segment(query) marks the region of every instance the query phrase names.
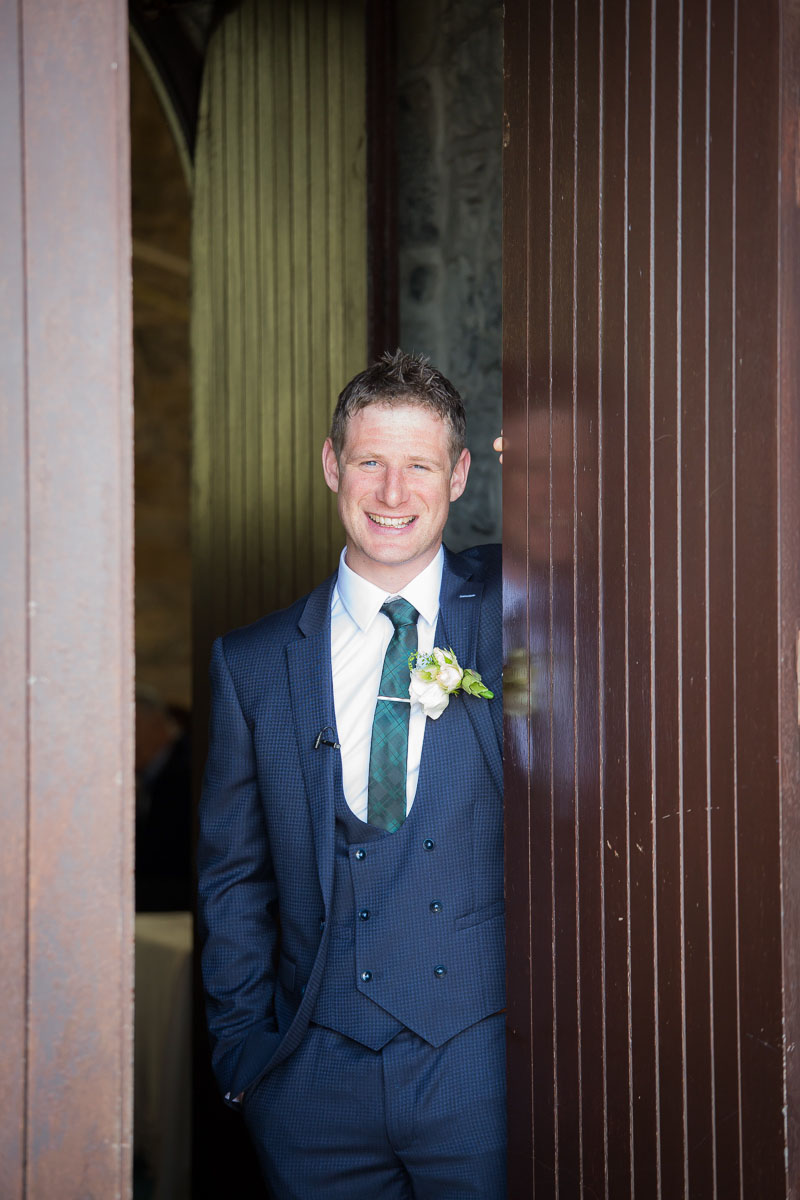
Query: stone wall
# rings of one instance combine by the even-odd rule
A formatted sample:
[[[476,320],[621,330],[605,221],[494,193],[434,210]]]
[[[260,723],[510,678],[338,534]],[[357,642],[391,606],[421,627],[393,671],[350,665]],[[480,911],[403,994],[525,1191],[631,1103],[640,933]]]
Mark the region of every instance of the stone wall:
[[[398,228],[400,295],[400,343],[404,349],[425,353],[455,383],[465,400],[473,464],[466,494],[452,509],[445,539],[454,550],[478,542],[499,540],[501,523],[500,470],[490,444],[501,426],[501,276],[502,32],[502,6],[494,0],[411,0],[398,8]]]

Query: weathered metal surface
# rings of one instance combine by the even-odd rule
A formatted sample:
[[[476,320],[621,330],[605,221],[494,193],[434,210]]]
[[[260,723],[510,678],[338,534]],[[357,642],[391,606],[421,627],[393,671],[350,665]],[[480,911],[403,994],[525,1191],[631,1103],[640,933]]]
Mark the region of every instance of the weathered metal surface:
[[[130,268],[127,100],[127,15],[123,3],[61,4],[26,0],[0,8],[3,55],[3,214],[0,325],[4,412],[2,491],[4,671],[2,888],[4,929],[4,1005],[11,1005],[2,1055],[3,1091],[13,1119],[4,1123],[2,1195],[38,1198],[128,1196],[130,1189],[132,918],[132,682]],[[24,1158],[15,1151],[20,1127],[24,1130]]]
[[[505,541],[508,670],[507,741],[510,1158],[513,1195],[601,1195],[781,1197],[798,1186],[785,1166],[784,1065],[789,1072],[789,1145],[796,1164],[798,873],[789,849],[799,832],[792,654],[798,615],[796,317],[796,224],[797,16],[795,5],[583,3],[558,5],[512,0],[506,5],[507,139],[505,174]]]
[[[25,295],[22,160],[20,142],[20,31],[18,6],[2,2],[0,6],[0,154],[0,207],[3,223],[0,251],[0,776],[0,939],[2,954],[4,1035],[0,1042],[0,1093],[4,1096],[0,1136],[0,1194],[12,1200],[22,1196],[25,1098],[25,1054],[27,767],[27,532],[26,509],[27,469],[25,404],[24,317]]]

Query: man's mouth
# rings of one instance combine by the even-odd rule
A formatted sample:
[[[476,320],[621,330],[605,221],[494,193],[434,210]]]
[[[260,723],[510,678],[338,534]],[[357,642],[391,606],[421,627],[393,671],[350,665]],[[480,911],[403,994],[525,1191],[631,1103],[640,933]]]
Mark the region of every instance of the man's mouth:
[[[383,527],[400,529],[406,527],[416,520],[416,516],[402,517],[389,517],[371,513],[367,513],[368,518],[374,523]]]

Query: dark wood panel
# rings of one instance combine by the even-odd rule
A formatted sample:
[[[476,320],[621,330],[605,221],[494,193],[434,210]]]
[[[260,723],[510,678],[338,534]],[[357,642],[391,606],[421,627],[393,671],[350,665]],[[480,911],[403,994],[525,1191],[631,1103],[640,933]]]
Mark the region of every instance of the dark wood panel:
[[[573,406],[575,470],[573,477],[575,573],[575,632],[574,671],[580,685],[575,690],[576,834],[575,870],[576,874],[578,965],[579,1110],[577,1160],[580,1176],[580,1195],[604,1194],[606,1125],[605,1055],[597,1053],[604,1040],[603,945],[603,832],[600,793],[601,741],[599,607],[599,432],[601,325],[599,262],[602,218],[600,91],[602,66],[594,49],[600,31],[600,7],[590,0],[585,0],[577,7],[577,114],[575,152],[574,267]]]
[[[679,681],[677,587],[678,557],[677,495],[678,483],[678,423],[677,419],[678,359],[677,289],[678,285],[678,185],[676,165],[680,151],[678,120],[680,83],[679,54],[682,34],[678,3],[657,6],[654,138],[658,148],[653,167],[653,280],[654,340],[652,350],[653,433],[652,572],[653,635],[652,662],[657,688],[654,697],[654,854],[656,873],[656,970],[657,1040],[655,1048],[659,1081],[659,1180],[663,1196],[684,1194],[684,1072],[681,885],[682,879],[679,790]]]
[[[534,146],[551,147],[554,83],[552,51],[552,12],[544,5],[533,9],[529,37],[528,138],[530,142],[529,193],[526,221],[527,276],[525,297],[528,318],[527,371],[528,400],[524,423],[527,472],[527,640],[523,648],[530,665],[528,772],[530,847],[539,847],[539,868],[529,870],[532,974],[531,1017],[532,1057],[538,1068],[533,1071],[533,1125],[534,1187],[547,1191],[556,1177],[558,1166],[555,963],[552,954],[555,914],[553,910],[553,837],[551,712],[553,684],[550,559],[552,375],[552,170],[550,153],[534,153]],[[535,293],[528,285],[531,276],[543,284]],[[537,229],[532,228],[531,213],[537,214]]]
[[[757,13],[746,4],[738,7],[736,148],[735,451],[734,480],[735,530],[735,664],[739,938],[740,1035],[744,1195],[771,1196],[785,1186],[783,1155],[782,1074],[783,1069],[779,806],[777,662],[777,385],[778,223],[777,191],[779,163],[778,106],[780,20],[777,2],[762,5]],[[765,181],[769,181],[769,203],[765,203]]]
[[[578,934],[575,864],[577,830],[575,798],[574,601],[573,541],[574,537],[574,402],[574,308],[575,226],[571,216],[575,209],[576,15],[573,6],[566,6],[554,14],[552,34],[552,135],[550,217],[550,358],[549,413],[542,408],[534,411],[534,420],[545,418],[549,421],[548,506],[549,541],[548,620],[550,635],[549,780],[543,770],[536,780],[542,792],[549,790],[552,887],[552,946],[553,966],[556,1173],[564,1196],[580,1194]]]
[[[654,215],[652,190],[655,147],[652,122],[655,75],[654,13],[649,5],[630,5],[628,18],[627,275],[627,435],[626,512],[627,529],[628,755],[629,796],[628,861],[631,1062],[630,1081],[632,1166],[637,1190],[644,1195],[658,1195],[658,1144],[659,1128],[657,1034],[657,983],[654,956],[656,864],[652,778],[654,733],[652,647],[653,585],[651,566],[651,508],[653,496],[652,444],[653,416],[652,348],[655,335],[652,302],[655,282],[651,257],[651,240]]]
[[[800,1113],[795,1099],[800,1093],[800,1062],[797,1051],[800,1040],[800,873],[797,869],[797,847],[800,843],[800,669],[797,658],[800,632],[800,519],[800,413],[797,402],[800,383],[797,331],[800,326],[800,72],[800,9],[795,3],[782,11],[781,64],[781,132],[780,310],[779,373],[780,401],[778,424],[780,533],[779,562],[781,619],[780,638],[780,763],[782,815],[782,890],[784,921],[784,1006],[786,1057],[786,1094],[790,1099],[787,1116],[787,1195],[793,1200],[800,1196]]]
[[[629,684],[626,640],[628,616],[628,551],[625,537],[627,488],[627,369],[626,288],[628,189],[626,146],[629,113],[627,16],[625,0],[615,0],[605,8],[600,51],[603,72],[602,109],[602,288],[599,501],[601,506],[599,580],[600,599],[602,756],[600,780],[600,800],[603,816],[603,905],[607,1159],[606,1184],[612,1195],[622,1189],[630,1171],[631,1139],[630,1083],[629,896],[629,863],[628,694]]]
[[[711,799],[709,790],[707,744],[707,603],[708,577],[706,573],[708,375],[706,368],[706,350],[710,312],[707,302],[707,152],[708,144],[706,71],[712,35],[704,5],[684,6],[681,38],[679,136],[680,140],[678,214],[680,225],[678,296],[679,375],[678,380],[678,430],[679,712],[681,739],[678,761],[682,847],[683,999],[685,1056],[684,1079],[686,1145],[684,1169],[689,1188],[701,1195],[715,1195],[715,1146],[712,1125],[715,1060],[709,1057],[711,1029],[709,886],[709,826]]]
[[[515,1097],[508,1110],[510,1177],[526,1178],[533,1155],[532,1023],[533,983],[530,957],[532,908],[530,897],[531,800],[528,785],[528,708],[532,685],[528,633],[528,459],[527,426],[529,313],[526,298],[528,263],[528,220],[532,166],[529,151],[528,111],[531,34],[530,15],[524,5],[506,11],[504,71],[513,84],[504,116],[504,261],[503,278],[506,344],[513,348],[503,359],[505,461],[516,460],[518,469],[507,475],[503,490],[503,520],[510,533],[503,546],[505,619],[504,632],[505,813],[507,842],[519,847],[526,864],[507,862],[506,897],[520,919],[507,927],[506,947],[508,986],[507,1033],[507,1076],[509,1096]]]
[[[780,266],[779,239],[794,249],[798,23],[796,5],[753,7],[708,0],[558,5],[510,0],[506,9],[507,141],[505,165],[506,576],[510,1163],[513,1195],[784,1196],[787,1188],[781,1072],[794,1066],[781,1023],[784,1010],[797,1029],[797,989],[784,990],[796,950],[799,889],[785,847],[800,823],[794,661],[798,603],[798,421],[792,336],[797,266]],[[789,1090],[789,1147],[798,1140]]]
[[[736,865],[734,663],[733,481],[734,416],[732,323],[735,279],[734,232],[735,184],[736,26],[734,9],[726,3],[712,7],[713,38],[709,85],[708,209],[709,215],[707,258],[709,277],[709,307],[716,319],[709,323],[707,352],[709,403],[707,435],[708,473],[708,697],[712,718],[707,729],[709,788],[716,801],[709,810],[709,901],[711,912],[712,954],[711,993],[715,1000],[713,1012],[714,1126],[717,1189],[719,1196],[738,1194],[741,1168],[741,1125],[738,1119],[740,1076],[738,1013],[738,974]]]

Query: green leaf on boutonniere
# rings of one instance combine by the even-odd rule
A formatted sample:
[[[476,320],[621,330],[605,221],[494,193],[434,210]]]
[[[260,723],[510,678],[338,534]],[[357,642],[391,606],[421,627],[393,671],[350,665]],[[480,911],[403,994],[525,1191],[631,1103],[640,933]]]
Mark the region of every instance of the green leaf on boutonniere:
[[[494,693],[483,684],[480,673],[466,669],[462,678],[461,687],[464,692],[478,697],[490,699],[494,697]]]

